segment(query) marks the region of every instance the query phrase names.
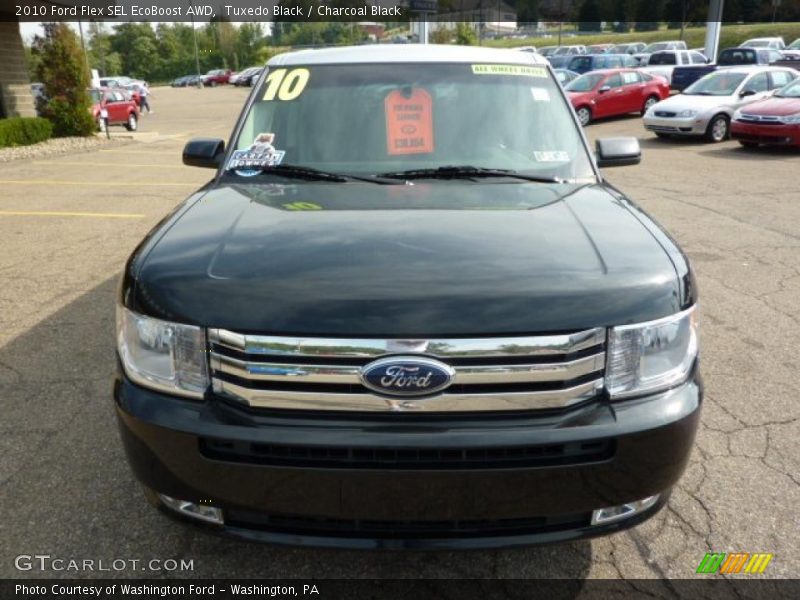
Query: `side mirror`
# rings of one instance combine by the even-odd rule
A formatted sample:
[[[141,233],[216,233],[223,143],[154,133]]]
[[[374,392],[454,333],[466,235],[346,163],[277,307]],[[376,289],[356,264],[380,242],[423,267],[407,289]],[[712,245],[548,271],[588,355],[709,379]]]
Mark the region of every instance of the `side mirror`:
[[[596,161],[599,168],[637,165],[641,162],[641,149],[637,138],[631,137],[618,137],[616,138],[606,138],[597,140],[596,145]]]
[[[743,98],[746,97],[755,95],[756,93],[754,90],[750,89],[745,89],[740,92],[739,96]]]
[[[223,158],[225,150],[225,145],[224,141],[220,139],[204,138],[196,138],[188,142],[184,148],[182,156],[183,162],[186,166],[191,166],[215,169],[219,167]]]
[[[611,90],[611,87],[608,85],[604,85],[598,89],[598,93],[602,94],[607,92]]]

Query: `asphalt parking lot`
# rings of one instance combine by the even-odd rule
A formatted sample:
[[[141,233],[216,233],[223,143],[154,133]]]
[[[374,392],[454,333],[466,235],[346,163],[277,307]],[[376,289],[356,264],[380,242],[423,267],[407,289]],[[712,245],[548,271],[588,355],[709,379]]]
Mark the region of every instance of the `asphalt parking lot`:
[[[608,178],[652,214],[671,232],[692,258],[700,286],[702,365],[708,392],[692,462],[665,510],[644,525],[628,532],[591,541],[520,550],[458,553],[363,553],[276,548],[223,539],[169,520],[147,505],[126,464],[117,431],[111,396],[114,361],[114,294],[125,259],[147,231],[190,192],[209,178],[211,172],[181,166],[181,146],[192,136],[227,137],[246,96],[247,89],[158,89],[153,90],[154,114],[142,117],[141,130],[129,140],[93,152],[0,164],[0,507],[0,577],[43,576],[39,571],[17,572],[13,560],[19,554],[43,554],[70,559],[193,559],[193,577],[315,577],[446,578],[452,577],[691,578],[706,551],[770,552],[775,555],[763,577],[796,577],[800,568],[797,533],[800,529],[800,353],[800,213],[797,152],[743,150],[734,142],[712,145],[696,142],[656,140],[634,116],[589,125],[589,137],[635,135],[641,139],[644,159],[640,166],[607,171]],[[186,576],[190,573],[126,570],[82,576]],[[44,572],[44,576],[72,576],[76,573]],[[122,140],[129,134],[120,128],[113,133]]]

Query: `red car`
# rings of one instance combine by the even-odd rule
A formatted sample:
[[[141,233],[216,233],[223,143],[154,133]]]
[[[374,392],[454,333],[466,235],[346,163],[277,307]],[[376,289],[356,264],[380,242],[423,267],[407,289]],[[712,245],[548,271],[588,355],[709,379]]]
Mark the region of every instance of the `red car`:
[[[632,69],[618,69],[594,70],[577,78],[568,84],[565,88],[581,124],[585,126],[594,119],[637,112],[643,115],[652,105],[668,97],[670,93],[669,83],[665,79]]]
[[[202,76],[203,84],[213,87],[219,84],[228,84],[231,76],[233,74],[231,70],[218,69],[210,71],[205,75]]]
[[[738,140],[740,144],[746,147],[755,147],[761,145],[774,145],[791,146],[800,148],[800,79],[796,79],[776,92],[772,97],[747,105],[735,113],[730,130],[732,138]]]
[[[129,131],[136,131],[138,127],[139,111],[138,105],[125,90],[119,88],[115,89],[96,89],[88,90],[93,104],[91,109],[92,114],[100,129],[104,130],[104,117],[108,125],[123,125]]]

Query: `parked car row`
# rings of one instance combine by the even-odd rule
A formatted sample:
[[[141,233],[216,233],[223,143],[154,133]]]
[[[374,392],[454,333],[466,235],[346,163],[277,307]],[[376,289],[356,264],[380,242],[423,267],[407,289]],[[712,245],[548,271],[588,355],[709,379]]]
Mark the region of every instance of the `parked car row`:
[[[237,73],[235,73],[228,69],[213,69],[203,75],[188,75],[177,78],[171,82],[171,87],[191,87],[200,85],[212,87],[229,84],[239,86],[253,86],[264,67],[259,66],[245,69]]]
[[[682,92],[650,107],[644,116],[644,127],[660,137],[684,136],[689,137],[703,137],[710,142],[722,142],[730,136],[732,123],[742,109],[763,100],[770,98],[793,85],[800,73],[790,68],[763,66],[746,66],[719,70],[704,76]],[[800,136],[793,143],[800,145]]]
[[[576,71],[569,63],[575,56],[586,55],[627,55],[635,58],[636,64],[609,65],[605,67],[654,66],[666,67],[661,74],[670,80],[672,67],[711,63],[703,48],[689,49],[683,40],[653,42],[648,45],[642,42],[616,44],[575,45],[549,46],[538,48],[531,46],[525,46],[518,49],[530,52],[535,52],[547,58],[554,68],[563,68]],[[769,64],[785,59],[800,59],[800,38],[787,46],[781,37],[752,38],[740,44],[739,48],[749,48],[760,51],[758,63],[736,63],[739,64]]]
[[[721,142],[731,137],[747,147],[762,145],[783,145],[800,147],[800,71],[790,67],[755,64],[715,68],[684,89],[682,93],[671,95],[670,85],[666,77],[645,69],[621,68],[596,70],[580,75],[564,70],[555,70],[555,74],[567,93],[580,123],[585,126],[597,119],[634,113],[642,114],[644,128],[660,138],[677,137],[698,137],[713,143]],[[755,49],[746,48],[747,53],[757,53]]]

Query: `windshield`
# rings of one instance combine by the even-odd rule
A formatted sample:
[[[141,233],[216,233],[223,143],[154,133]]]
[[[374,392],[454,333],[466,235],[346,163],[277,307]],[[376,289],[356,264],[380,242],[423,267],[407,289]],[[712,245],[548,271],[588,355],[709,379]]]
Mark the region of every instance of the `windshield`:
[[[731,73],[723,71],[719,71],[706,76],[697,81],[686,89],[682,94],[691,95],[731,96],[747,76],[743,73]]]
[[[572,92],[587,92],[593,90],[603,79],[605,75],[598,73],[589,73],[581,76],[572,81],[566,88],[567,91]]]
[[[770,43],[768,40],[750,40],[741,45],[744,47],[749,47],[762,48],[769,47]]]
[[[800,98],[800,79],[798,79],[778,90],[774,95],[775,97],[786,98]]]
[[[98,104],[101,102],[102,98],[102,92],[99,90],[93,89],[89,91],[89,93],[90,97],[93,104]]]
[[[736,49],[732,50],[726,50],[721,53],[718,62],[719,65],[739,65],[756,63],[757,62],[755,50],[747,49]]]
[[[654,43],[646,46],[642,53],[653,53],[659,51],[664,50],[668,48],[668,43]]]
[[[521,65],[415,63],[411,64],[352,64],[270,68],[243,123],[225,170],[249,176],[270,171],[267,167],[302,167],[340,174],[374,176],[383,173],[457,166],[510,170],[537,176],[570,180],[596,178],[585,145],[558,84],[545,67]]]
[[[798,39],[788,46],[788,49],[796,50],[800,50],[800,39]]]

